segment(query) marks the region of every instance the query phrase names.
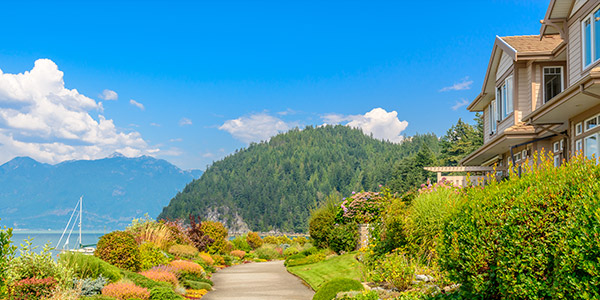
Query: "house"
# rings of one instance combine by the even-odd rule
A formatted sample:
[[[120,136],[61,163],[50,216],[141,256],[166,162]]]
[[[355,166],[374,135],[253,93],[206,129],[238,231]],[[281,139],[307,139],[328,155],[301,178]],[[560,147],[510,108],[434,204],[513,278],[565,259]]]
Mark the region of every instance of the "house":
[[[494,165],[500,170],[504,169],[511,163],[516,166],[531,158],[532,153],[544,151],[549,153],[557,166],[574,154],[581,152],[588,157],[598,157],[600,152],[600,31],[600,0],[552,0],[542,21],[539,35],[496,37],[480,94],[466,108],[471,111],[484,113],[484,145],[459,162],[462,167],[483,167],[490,171]]]

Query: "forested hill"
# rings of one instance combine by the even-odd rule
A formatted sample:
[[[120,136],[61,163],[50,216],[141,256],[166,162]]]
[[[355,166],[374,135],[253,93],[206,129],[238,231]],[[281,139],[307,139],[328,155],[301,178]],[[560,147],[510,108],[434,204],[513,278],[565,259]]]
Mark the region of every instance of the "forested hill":
[[[195,180],[186,186],[163,210],[159,217],[164,219],[187,218],[190,213],[226,222],[232,229],[244,228],[246,223],[251,230],[266,231],[276,229],[288,232],[293,231],[306,231],[309,212],[313,208],[331,192],[338,191],[345,195],[350,195],[352,191],[373,190],[380,184],[385,184],[393,178],[398,164],[403,157],[413,157],[424,148],[435,158],[440,152],[439,140],[435,135],[418,135],[400,144],[380,141],[366,135],[359,130],[340,125],[336,126],[308,127],[302,130],[296,129],[273,137],[270,141],[251,145],[246,149],[240,150],[209,167],[200,179]]]

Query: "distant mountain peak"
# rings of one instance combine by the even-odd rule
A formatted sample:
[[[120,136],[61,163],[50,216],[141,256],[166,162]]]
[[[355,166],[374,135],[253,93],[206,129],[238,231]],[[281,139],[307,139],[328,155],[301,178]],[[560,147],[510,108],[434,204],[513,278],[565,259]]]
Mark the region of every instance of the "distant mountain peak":
[[[119,152],[116,151],[111,154],[112,155],[107,156],[107,158],[125,158],[126,156]]]

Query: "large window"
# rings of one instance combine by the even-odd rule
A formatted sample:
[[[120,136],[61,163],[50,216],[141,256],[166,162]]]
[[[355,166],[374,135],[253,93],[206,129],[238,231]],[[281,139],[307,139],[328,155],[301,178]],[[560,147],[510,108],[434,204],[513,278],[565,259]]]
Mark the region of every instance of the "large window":
[[[497,128],[497,119],[496,104],[496,100],[492,100],[490,104],[488,110],[489,117],[489,121],[490,135],[494,134],[496,132]]]
[[[544,90],[544,104],[550,100],[560,93],[563,89],[562,71],[562,67],[544,67],[543,70],[544,76],[543,74]]]
[[[582,22],[582,39],[583,41],[582,54],[584,58],[583,63],[584,68],[597,61],[600,57],[600,8],[584,18]]]
[[[591,158],[598,159],[598,139],[597,134],[592,134],[594,135],[589,136],[584,139],[584,153],[585,157],[591,159]]]
[[[497,105],[497,109],[498,119],[501,120],[505,119],[509,114],[513,112],[513,85],[512,81],[513,77],[509,75],[505,80],[497,89],[497,99],[496,97]]]

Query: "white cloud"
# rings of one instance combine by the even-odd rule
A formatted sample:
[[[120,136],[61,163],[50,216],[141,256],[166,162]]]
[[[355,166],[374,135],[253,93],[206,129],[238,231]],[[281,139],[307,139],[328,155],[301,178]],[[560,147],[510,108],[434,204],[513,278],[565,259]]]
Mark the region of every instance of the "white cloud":
[[[75,89],[65,89],[63,74],[54,62],[48,59],[38,59],[31,71],[18,74],[11,74],[0,72],[0,161],[6,161],[16,156],[29,156],[40,161],[52,163],[73,159],[90,159],[104,157],[114,152],[119,152],[129,156],[135,156],[152,153],[156,149],[150,149],[139,133],[134,131],[126,133],[118,131],[112,120],[105,118],[102,114],[93,119],[91,112],[101,112],[101,105],[93,100],[81,94]]]
[[[137,100],[130,99],[129,103],[134,106],[138,107],[140,110],[144,111],[145,109],[144,105],[142,103],[135,101]]]
[[[181,138],[173,138],[175,139],[171,139],[168,141],[173,142],[181,142],[184,140]]]
[[[114,91],[107,89],[106,89],[98,96],[102,99],[107,100],[117,100],[118,98],[118,94]]]
[[[161,125],[157,123],[152,122],[153,123],[148,124],[151,126],[156,127],[161,127]]]
[[[192,121],[189,119],[184,117],[182,118],[181,118],[179,122],[179,126],[185,126],[192,125]]]
[[[365,134],[370,135],[372,134],[374,138],[385,140],[396,143],[401,143],[404,137],[400,134],[408,127],[408,121],[399,121],[397,112],[395,111],[388,112],[381,108],[375,108],[363,115],[353,115],[329,114],[322,116],[322,118],[326,124],[339,124],[343,122],[348,122],[344,125],[356,128],[360,128]]]
[[[466,99],[462,98],[460,101],[456,101],[455,105],[452,106],[452,110],[454,110],[455,111],[464,106],[466,106],[470,103]]]
[[[227,121],[218,129],[229,132],[233,137],[247,143],[254,142],[265,141],[278,133],[286,131],[290,129],[290,125],[280,119],[264,113],[260,113]]]
[[[442,88],[440,91],[441,92],[452,91],[452,90],[456,91],[463,90],[468,90],[470,89],[473,82],[471,79],[470,81],[468,76],[464,78],[458,83],[455,83],[454,85]]]
[[[289,108],[284,111],[277,112],[277,114],[282,116],[293,115],[297,114],[298,112]]]

